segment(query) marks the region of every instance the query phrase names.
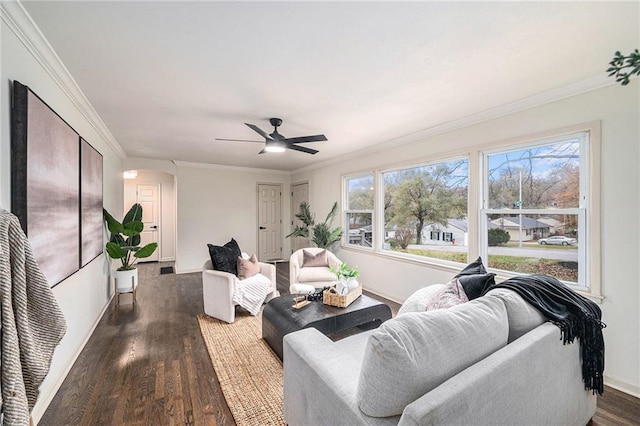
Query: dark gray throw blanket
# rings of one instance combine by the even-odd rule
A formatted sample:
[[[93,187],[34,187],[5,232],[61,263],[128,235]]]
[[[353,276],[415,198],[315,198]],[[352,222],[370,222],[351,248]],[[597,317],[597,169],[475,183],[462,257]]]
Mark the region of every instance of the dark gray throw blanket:
[[[604,343],[602,329],[607,326],[601,321],[601,311],[596,303],[580,295],[558,280],[549,275],[531,275],[514,277],[490,287],[484,293],[494,288],[505,288],[515,291],[525,300],[540,311],[544,316],[560,328],[563,344],[572,343],[577,337],[580,343],[582,358],[582,374],[585,387],[602,396],[603,390],[604,351]]]

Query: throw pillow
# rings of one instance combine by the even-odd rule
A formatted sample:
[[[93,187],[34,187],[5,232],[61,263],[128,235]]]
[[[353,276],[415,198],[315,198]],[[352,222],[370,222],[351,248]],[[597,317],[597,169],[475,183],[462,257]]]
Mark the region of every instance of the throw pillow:
[[[237,258],[241,256],[241,251],[236,241],[233,238],[223,246],[219,246],[208,244],[209,251],[213,266],[215,270],[231,273],[237,276]]]
[[[445,285],[443,289],[430,300],[426,307],[426,311],[449,308],[469,301],[459,280],[459,279],[454,278],[451,282]]]
[[[398,311],[397,316],[411,312],[425,312],[428,304],[432,299],[436,295],[445,287],[445,284],[435,284],[420,289],[416,291],[407,298]]]
[[[457,278],[463,275],[487,274],[487,271],[483,265],[481,257],[478,257],[475,261],[471,263],[461,270],[454,278]]]
[[[314,255],[310,252],[303,250],[303,262],[302,267],[329,267],[327,251],[326,249]]]
[[[248,278],[260,272],[260,267],[257,258],[255,254],[254,254],[247,260],[242,257],[237,257],[237,266],[238,278],[241,280]]]
[[[386,321],[369,336],[363,358],[356,393],[356,402],[364,414],[374,417],[384,417],[401,415],[406,406],[452,377],[506,345],[508,333],[507,313],[502,301],[494,297],[487,297],[446,309],[405,314]]]
[[[473,300],[483,295],[489,288],[495,284],[495,274],[491,273],[485,273],[487,274],[467,275],[457,276],[469,300]]]

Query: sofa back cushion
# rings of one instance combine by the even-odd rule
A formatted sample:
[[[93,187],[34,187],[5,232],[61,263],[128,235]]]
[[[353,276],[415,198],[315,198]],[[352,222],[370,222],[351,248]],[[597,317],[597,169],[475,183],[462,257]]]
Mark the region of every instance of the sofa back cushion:
[[[535,308],[527,302],[518,294],[512,290],[501,288],[496,288],[486,293],[484,297],[496,297],[501,299],[506,307],[509,325],[509,334],[508,343],[510,343],[548,320]]]
[[[508,330],[507,313],[503,303],[499,298],[480,298],[448,309],[403,314],[382,324],[369,338],[359,378],[357,393],[357,403],[364,414],[374,417],[386,417],[400,415],[406,406],[458,373],[486,357],[507,344]]]

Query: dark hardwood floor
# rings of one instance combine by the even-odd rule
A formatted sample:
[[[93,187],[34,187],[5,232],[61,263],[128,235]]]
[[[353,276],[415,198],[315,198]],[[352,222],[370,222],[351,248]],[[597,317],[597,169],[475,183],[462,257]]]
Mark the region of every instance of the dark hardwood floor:
[[[172,265],[153,263],[140,265],[140,282],[135,308],[131,303],[131,295],[122,295],[119,308],[113,301],[40,421],[39,425],[233,425],[234,421],[222,394],[195,317],[203,311],[201,275],[197,273],[180,275],[159,275],[160,267]],[[640,425],[640,400],[607,387],[604,396],[598,399],[598,411],[589,425],[595,426],[626,425]],[[288,263],[279,263],[277,267],[278,288],[283,294],[288,292]],[[400,305],[386,300],[395,315]]]

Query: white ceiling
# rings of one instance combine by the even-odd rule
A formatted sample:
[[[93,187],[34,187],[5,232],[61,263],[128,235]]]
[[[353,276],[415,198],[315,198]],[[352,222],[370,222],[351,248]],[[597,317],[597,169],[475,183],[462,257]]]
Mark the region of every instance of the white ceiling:
[[[27,2],[22,2],[112,133],[129,156],[286,170],[293,170],[430,128],[567,85],[603,75],[615,50],[630,51],[638,46],[638,3],[602,3],[358,2],[126,2]],[[259,155],[261,144],[213,141],[217,138],[261,139],[242,123],[252,123],[270,133],[269,116],[285,120],[279,131],[289,137],[324,133],[330,141],[305,145],[321,151],[314,156],[296,152]]]

